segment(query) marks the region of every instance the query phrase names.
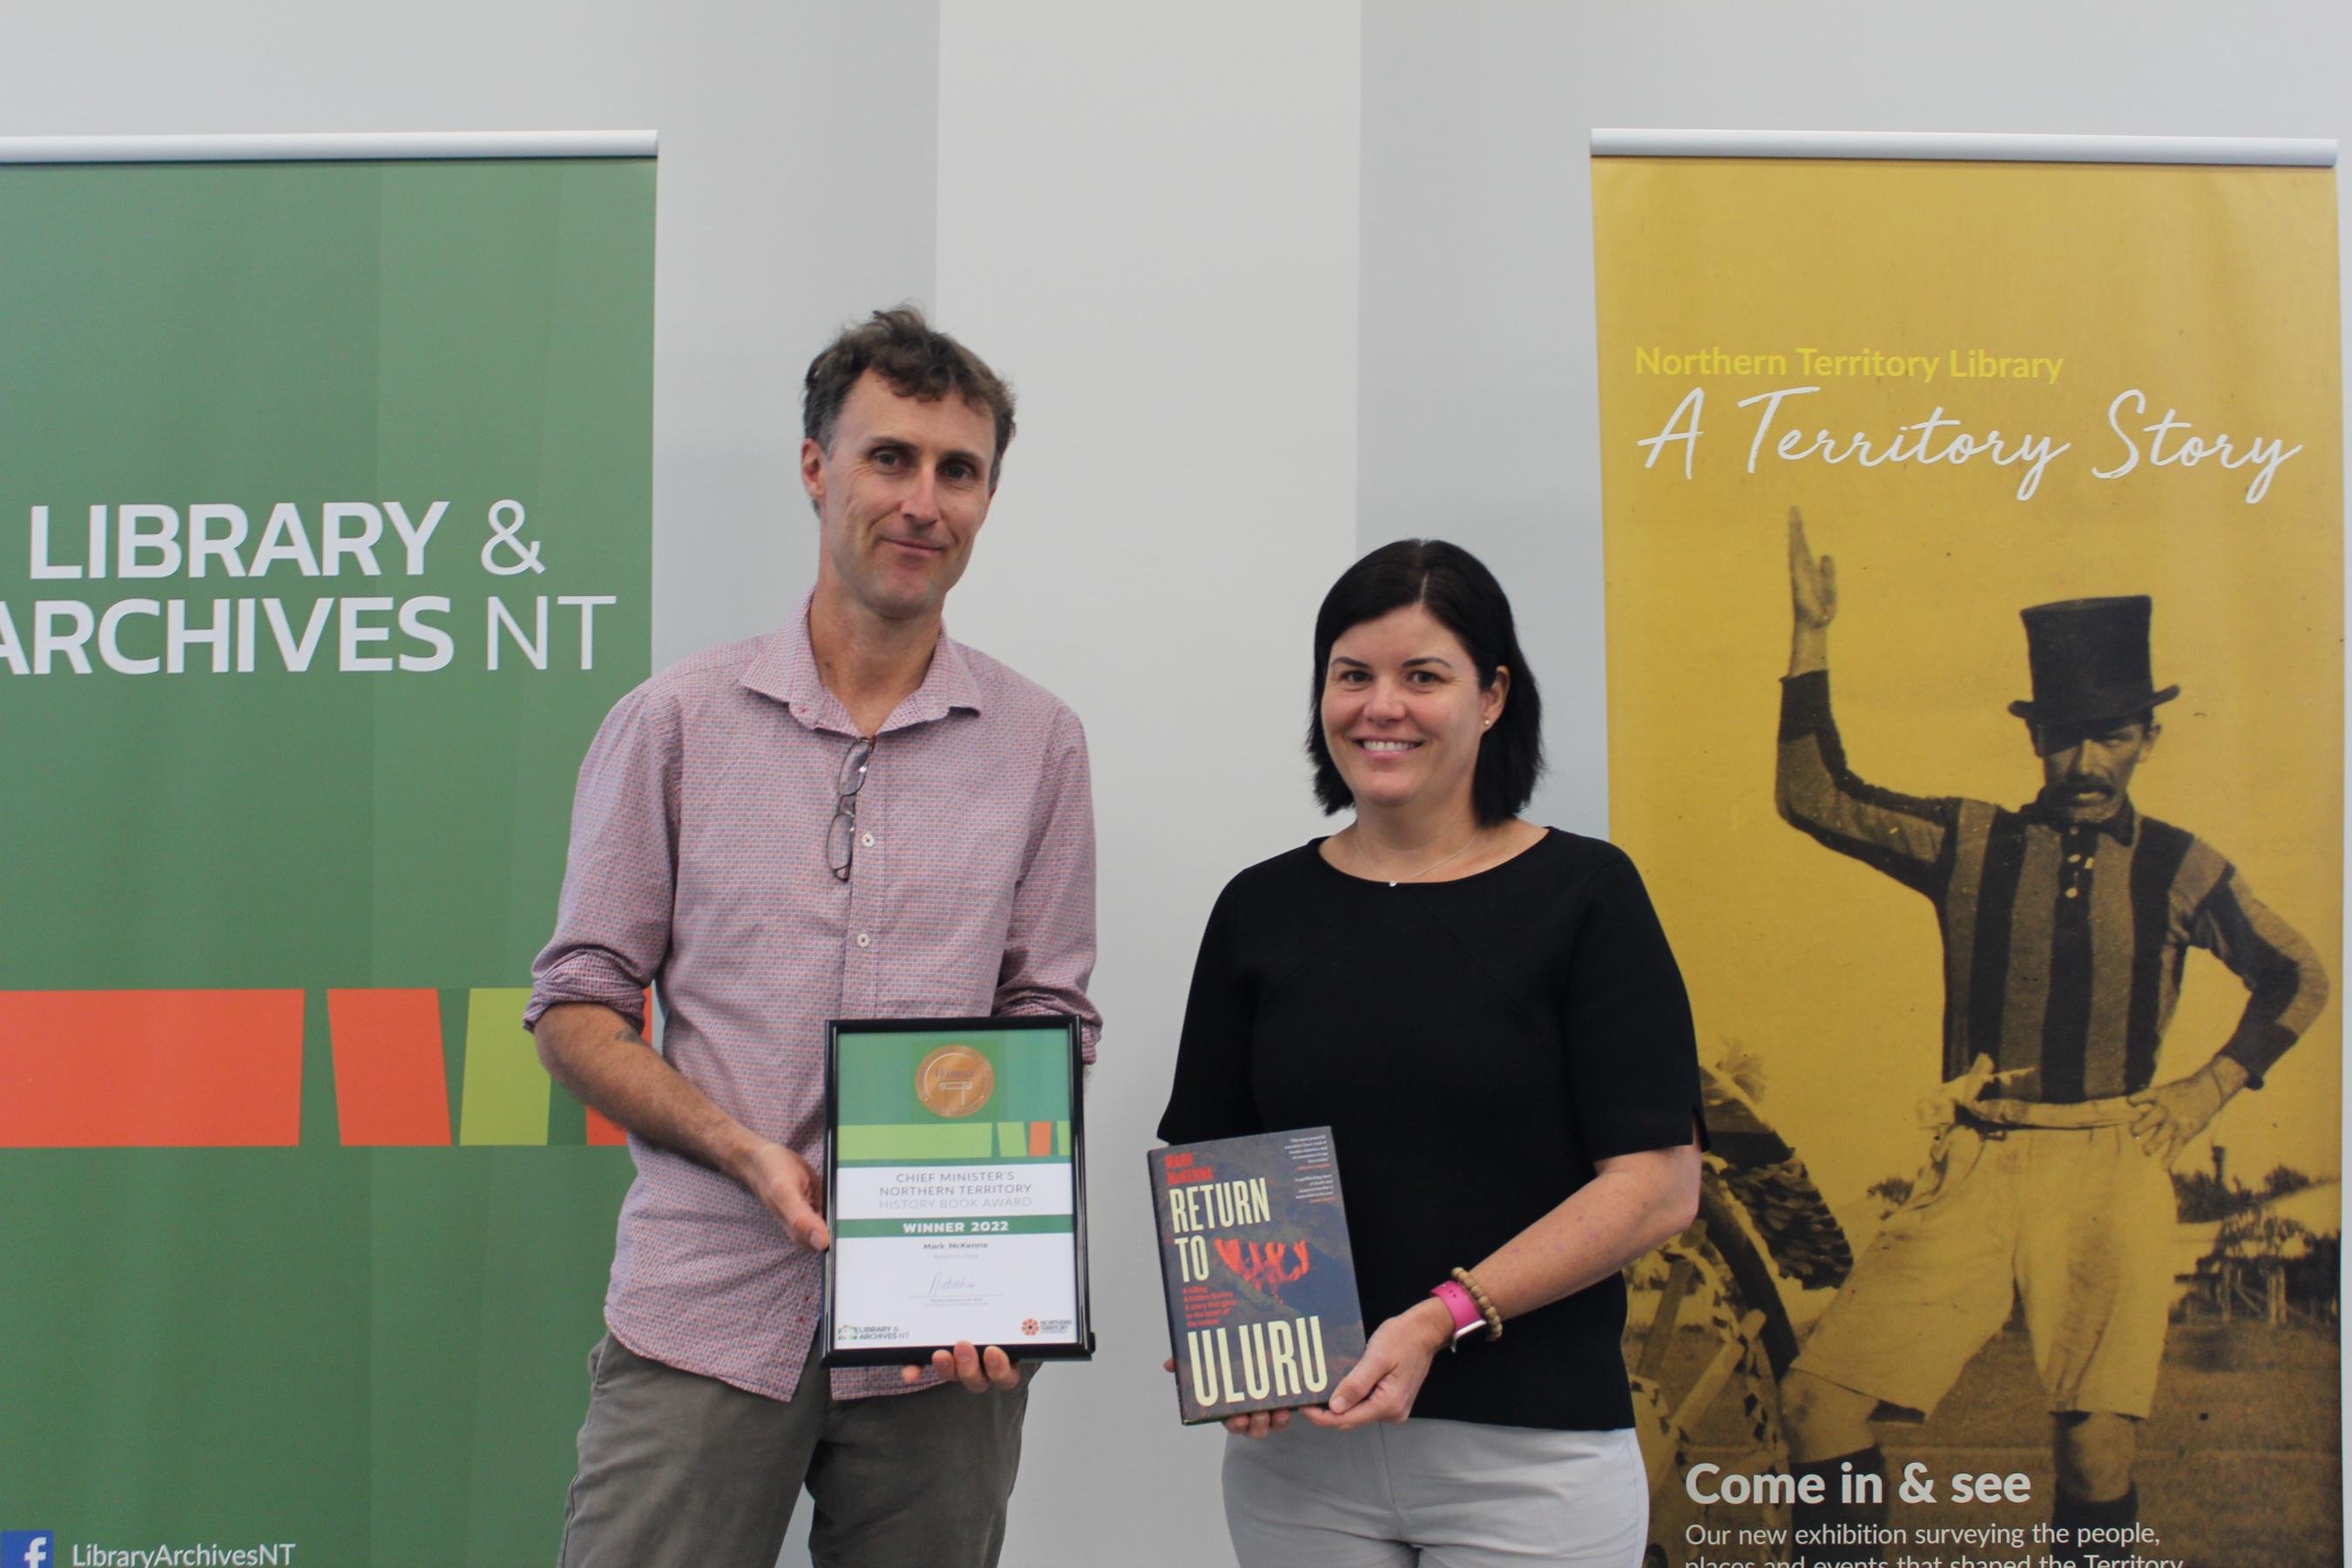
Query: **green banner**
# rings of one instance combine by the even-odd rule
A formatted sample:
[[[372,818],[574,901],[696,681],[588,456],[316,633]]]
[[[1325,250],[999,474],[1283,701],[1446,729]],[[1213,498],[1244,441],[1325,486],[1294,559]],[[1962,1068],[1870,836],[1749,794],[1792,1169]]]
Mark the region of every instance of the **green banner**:
[[[631,1172],[616,1131],[551,1086],[517,1020],[531,957],[551,929],[577,763],[605,709],[648,672],[654,163],[647,158],[0,166],[0,791],[11,825],[0,921],[0,1530],[53,1532],[52,1561],[131,1550],[288,1547],[299,1563],[515,1563],[552,1558],[619,1199]]]

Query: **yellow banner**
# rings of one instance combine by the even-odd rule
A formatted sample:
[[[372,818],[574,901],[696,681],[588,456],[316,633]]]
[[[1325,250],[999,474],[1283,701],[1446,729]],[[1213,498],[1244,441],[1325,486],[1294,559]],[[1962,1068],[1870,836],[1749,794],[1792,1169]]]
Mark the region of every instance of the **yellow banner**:
[[[2024,1563],[2051,1549],[2031,1532],[2134,1485],[2141,1538],[2102,1555],[2272,1564],[2341,1562],[2336,1310],[2341,1082],[2338,1009],[2323,998],[2341,949],[2343,575],[2336,234],[2333,170],[1602,157],[1593,163],[1608,616],[1612,832],[1643,868],[1685,972],[1723,1123],[1711,1192],[1776,1268],[1740,1302],[1803,1354],[1746,1354],[1723,1384],[1766,1408],[1740,1422],[1695,1410],[1680,1434],[1687,1463],[1655,1458],[1698,1374],[1697,1311],[1671,1306],[1672,1345],[1646,1346],[1641,1292],[1628,1356],[1651,1364],[1657,1539],[1672,1562],[1790,1563],[1809,1546],[1770,1531],[1835,1514],[1717,1482],[1883,1444],[1890,1506],[1849,1511],[1876,1559],[1953,1557],[1938,1529],[1989,1529],[1971,1557]],[[1778,1257],[1792,1211],[1814,1256]],[[2019,1476],[1994,1501],[1955,1476]],[[2032,653],[2021,611],[2048,605]],[[2102,1166],[2102,1138],[2143,1163]]]

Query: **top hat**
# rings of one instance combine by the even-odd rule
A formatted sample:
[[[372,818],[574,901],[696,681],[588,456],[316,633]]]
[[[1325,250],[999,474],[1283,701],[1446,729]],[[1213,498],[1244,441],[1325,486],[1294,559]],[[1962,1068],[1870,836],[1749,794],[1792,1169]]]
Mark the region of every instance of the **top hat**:
[[[2179,695],[2179,686],[2153,687],[2149,645],[2152,602],[2147,595],[2079,599],[2031,606],[2021,612],[2027,634],[2032,699],[2010,703],[2010,711],[2032,724],[2046,726],[2126,721]]]

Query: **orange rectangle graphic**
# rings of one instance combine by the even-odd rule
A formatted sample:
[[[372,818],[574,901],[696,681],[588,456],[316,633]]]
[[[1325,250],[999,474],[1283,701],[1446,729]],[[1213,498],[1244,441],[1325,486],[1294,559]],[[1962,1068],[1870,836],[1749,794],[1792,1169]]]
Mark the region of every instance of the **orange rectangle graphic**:
[[[346,1146],[447,1146],[452,1140],[438,991],[428,989],[330,989],[328,1001],[341,1142]]]
[[[1048,1156],[1053,1153],[1054,1123],[1050,1121],[1031,1121],[1028,1131],[1028,1153],[1034,1157]]]
[[[295,1146],[299,1139],[303,1001],[300,990],[159,991],[0,992],[0,1147],[34,1148]]]
[[[626,1146],[627,1137],[625,1130],[593,1107],[586,1107],[586,1142],[591,1147]],[[651,1037],[653,1013],[653,991],[649,987],[644,994],[645,1016],[648,1021],[647,1037]]]

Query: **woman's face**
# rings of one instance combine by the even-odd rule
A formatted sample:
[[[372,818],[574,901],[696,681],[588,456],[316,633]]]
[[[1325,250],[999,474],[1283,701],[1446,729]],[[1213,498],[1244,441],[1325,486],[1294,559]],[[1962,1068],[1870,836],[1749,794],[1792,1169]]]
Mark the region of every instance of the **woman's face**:
[[[1471,657],[1453,633],[1418,604],[1349,627],[1335,642],[1324,672],[1321,714],[1325,741],[1360,811],[1470,809],[1473,774],[1484,728],[1502,710],[1509,672],[1498,669],[1493,685],[1482,690]]]

